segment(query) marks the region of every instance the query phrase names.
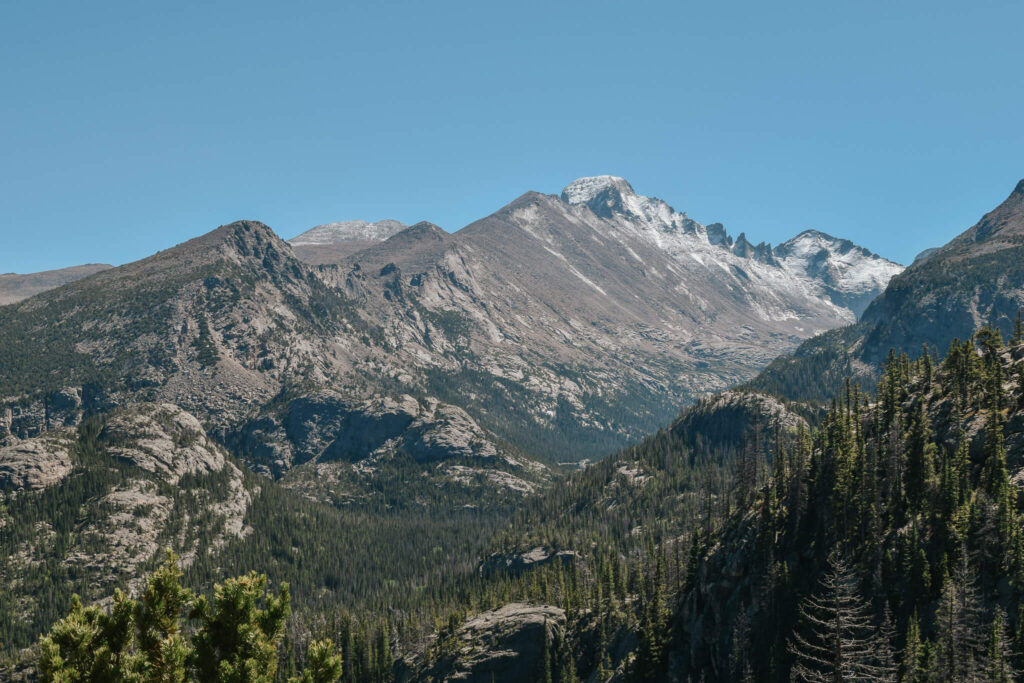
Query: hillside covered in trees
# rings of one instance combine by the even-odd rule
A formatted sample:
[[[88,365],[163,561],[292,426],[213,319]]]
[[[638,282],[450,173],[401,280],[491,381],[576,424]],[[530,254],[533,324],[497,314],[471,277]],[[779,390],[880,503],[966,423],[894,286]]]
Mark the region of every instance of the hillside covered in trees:
[[[915,360],[891,354],[873,400],[851,385],[833,405],[818,428],[800,432],[773,452],[771,475],[759,483],[748,504],[728,518],[714,544],[702,555],[693,586],[678,604],[673,619],[674,669],[720,680],[836,680],[878,680],[929,681],[1012,680],[1021,667],[1024,569],[1020,487],[1024,455],[1024,349],[1020,321],[1008,346],[993,328],[984,328],[967,341],[954,341],[940,365],[928,348]]]

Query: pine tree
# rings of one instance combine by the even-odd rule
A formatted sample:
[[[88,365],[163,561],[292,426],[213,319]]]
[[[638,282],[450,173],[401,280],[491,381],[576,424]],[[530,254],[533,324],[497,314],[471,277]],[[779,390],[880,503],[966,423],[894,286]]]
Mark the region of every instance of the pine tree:
[[[923,683],[925,672],[922,667],[923,659],[923,645],[921,638],[916,609],[908,622],[901,668],[901,680],[905,683]]]
[[[145,676],[151,680],[167,682],[185,680],[186,661],[190,649],[181,632],[183,611],[192,604],[193,597],[192,592],[180,586],[180,580],[183,575],[178,566],[176,556],[168,550],[165,562],[148,580],[146,588],[136,609],[136,620],[139,646],[145,661]]]
[[[133,615],[136,604],[118,590],[110,615],[96,606],[84,607],[77,595],[72,596],[71,607],[68,616],[54,624],[49,634],[40,640],[39,679],[45,683],[52,682],[126,680],[140,673],[141,664],[131,651],[134,635]]]
[[[377,633],[374,656],[375,664],[375,679],[378,681],[386,681],[391,678],[393,663],[393,659],[390,640],[390,630],[386,621],[381,624]]]
[[[116,590],[109,612],[97,606],[84,607],[76,595],[68,615],[60,621],[40,641],[38,668],[41,681],[68,683],[75,681],[176,683],[187,679],[229,683],[268,683],[275,680],[284,623],[291,609],[287,586],[283,583],[277,596],[265,594],[266,576],[253,573],[215,585],[212,605],[205,597],[196,598],[179,584],[182,577],[175,554],[168,552],[164,563],[147,579],[145,590],[137,601]],[[333,683],[342,675],[342,659],[327,640],[310,643],[305,672],[288,683]],[[185,622],[186,617],[199,622],[190,639]]]
[[[820,582],[818,591],[804,600],[800,608],[800,614],[805,633],[795,630],[789,644],[789,650],[794,658],[792,674],[794,680],[816,683],[830,681],[893,681],[897,672],[890,663],[892,659],[891,646],[882,636],[872,617],[870,608],[857,591],[857,579],[849,565],[836,551],[828,559],[828,568]]]
[[[543,622],[541,633],[541,659],[540,663],[541,669],[539,679],[540,683],[552,683],[552,662],[551,649],[549,639],[549,627],[546,617]]]
[[[924,408],[924,400],[919,400],[914,407],[907,442],[907,459],[905,485],[907,498],[912,510],[916,512],[920,510],[933,481],[936,447],[933,440],[930,422]]]
[[[197,600],[190,616],[200,622],[195,638],[195,666],[201,679],[212,681],[245,681],[249,683],[270,682],[274,680],[277,664],[277,646],[283,633],[284,622],[290,612],[290,594],[286,584],[282,584],[278,596],[266,594],[266,576],[252,572],[246,576],[229,579],[215,587],[212,605],[203,596]]]
[[[330,640],[314,640],[308,646],[306,667],[300,677],[290,679],[288,683],[334,683],[342,677],[343,671],[343,664],[341,655],[336,653],[334,645]]]

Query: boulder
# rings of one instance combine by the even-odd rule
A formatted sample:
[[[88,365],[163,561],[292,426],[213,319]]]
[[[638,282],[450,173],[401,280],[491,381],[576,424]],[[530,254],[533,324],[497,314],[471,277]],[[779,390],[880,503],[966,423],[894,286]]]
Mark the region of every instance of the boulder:
[[[463,681],[469,683],[515,683],[520,681],[541,680],[545,642],[550,646],[555,635],[564,633],[566,619],[564,610],[550,605],[536,605],[525,603],[509,603],[497,609],[481,613],[467,620],[457,631],[448,651],[429,669],[417,671],[410,679],[420,681]]]
[[[523,553],[507,554],[497,553],[493,554],[482,563],[479,570],[481,577],[498,573],[515,575],[536,567],[558,562],[568,566],[577,561],[579,555],[574,551],[549,551],[542,547],[538,546],[527,552]]]

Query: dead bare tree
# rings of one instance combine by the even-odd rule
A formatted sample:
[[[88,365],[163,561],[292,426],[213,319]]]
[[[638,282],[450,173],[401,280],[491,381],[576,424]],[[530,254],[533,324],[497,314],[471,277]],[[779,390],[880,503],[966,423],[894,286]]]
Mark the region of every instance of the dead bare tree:
[[[871,682],[896,680],[896,669],[891,645],[883,635],[873,615],[869,604],[859,594],[856,577],[850,565],[836,551],[828,558],[828,568],[821,580],[817,592],[805,599],[800,608],[801,624],[793,633],[788,648],[795,660],[791,673],[792,680],[813,683],[837,683],[846,681]]]

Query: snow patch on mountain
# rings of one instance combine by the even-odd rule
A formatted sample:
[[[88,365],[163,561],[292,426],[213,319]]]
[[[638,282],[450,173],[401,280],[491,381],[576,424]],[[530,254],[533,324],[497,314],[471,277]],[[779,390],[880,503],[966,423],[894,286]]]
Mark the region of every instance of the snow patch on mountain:
[[[294,246],[304,245],[331,244],[347,241],[382,241],[409,227],[403,223],[393,220],[383,220],[375,222],[370,222],[358,220],[329,223],[317,226],[289,240],[290,244]]]
[[[795,276],[801,278],[837,303],[853,310],[858,316],[872,299],[884,290],[891,278],[903,271],[903,267],[847,240],[837,238],[815,230],[807,230],[776,247],[773,253],[781,265]]]
[[[587,209],[608,222],[629,254],[636,255],[628,245],[630,240],[639,239],[669,253],[688,270],[699,267],[727,273],[733,286],[744,293],[754,314],[763,319],[790,319],[794,315],[782,301],[795,298],[813,297],[842,310],[842,317],[852,322],[903,267],[851,242],[812,230],[805,231],[774,249],[767,243],[752,244],[743,233],[733,241],[719,222],[706,226],[675,210],[662,200],[637,194],[626,180],[616,176],[603,175],[577,179],[562,191],[561,199],[578,210]],[[705,281],[712,282],[722,275],[716,275]]]

